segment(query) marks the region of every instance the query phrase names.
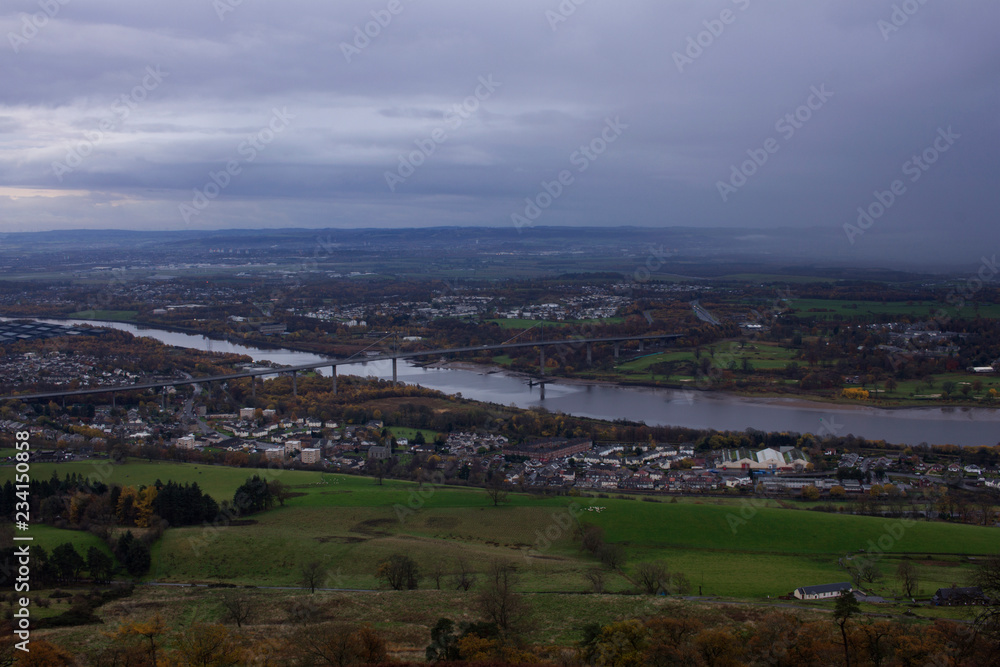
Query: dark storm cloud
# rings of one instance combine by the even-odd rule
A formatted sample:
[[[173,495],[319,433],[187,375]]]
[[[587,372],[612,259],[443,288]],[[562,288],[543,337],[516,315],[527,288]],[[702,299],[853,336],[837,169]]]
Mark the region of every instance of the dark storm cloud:
[[[992,216],[997,207],[996,174],[999,45],[993,36],[1000,6],[984,2],[849,0],[582,1],[575,0],[306,2],[184,0],[168,3],[80,0],[8,3],[1,18],[0,181],[19,198],[0,198],[3,231],[73,226],[178,227],[474,224],[506,225],[562,171],[571,170],[574,180],[532,224],[600,224],[842,227],[901,175],[904,163],[932,143],[940,127],[962,136],[865,234],[862,243],[884,232],[942,230],[996,241]],[[180,213],[231,160],[236,172],[204,208],[186,220]],[[580,149],[598,141],[609,118],[628,126],[602,154],[580,159]],[[732,174],[771,140],[778,148],[737,188]],[[287,128],[267,141],[266,130],[276,109],[291,115]],[[832,95],[818,104],[811,91],[824,86]],[[481,79],[490,77],[499,84],[484,96]],[[252,159],[245,148],[248,137],[259,137]],[[391,191],[386,172],[402,178]],[[800,109],[814,100],[806,121]]]

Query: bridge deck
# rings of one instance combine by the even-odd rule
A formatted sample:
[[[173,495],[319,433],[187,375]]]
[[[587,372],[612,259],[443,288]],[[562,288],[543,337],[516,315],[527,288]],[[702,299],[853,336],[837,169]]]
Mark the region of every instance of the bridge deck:
[[[385,354],[363,358],[331,359],[322,362],[270,369],[247,371],[229,374],[160,382],[110,387],[102,387],[73,390],[2,396],[0,400],[29,400],[157,389],[166,387],[215,382],[288,373],[309,371],[328,367],[359,364],[396,359],[410,359],[480,351],[495,351],[536,347],[573,346],[600,343],[617,343],[634,341],[667,340],[681,338],[682,334],[661,334],[657,335],[571,339],[487,345]]]

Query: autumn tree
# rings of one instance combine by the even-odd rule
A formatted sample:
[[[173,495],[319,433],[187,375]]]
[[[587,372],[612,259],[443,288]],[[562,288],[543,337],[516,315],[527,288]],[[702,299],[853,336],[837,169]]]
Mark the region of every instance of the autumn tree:
[[[17,651],[16,666],[21,667],[67,667],[77,664],[70,652],[43,639],[32,639],[29,653]]]
[[[814,485],[810,485],[802,488],[801,493],[803,500],[810,501],[816,501],[820,499],[820,492],[818,488]]]
[[[154,512],[154,502],[157,494],[157,490],[155,486],[149,486],[136,493],[133,509],[135,517],[134,520],[136,526],[145,528],[150,526]]]
[[[305,627],[295,634],[292,644],[303,659],[298,664],[320,664],[341,667],[357,664],[378,664],[386,661],[388,657],[386,642],[375,630],[368,626],[357,628],[341,623],[334,623]]]
[[[704,629],[694,637],[693,642],[705,665],[734,666],[744,664],[741,658],[741,644],[735,635],[722,628]]]
[[[161,645],[161,641],[167,630],[163,617],[158,613],[151,618],[144,620],[134,620],[123,623],[112,633],[106,633],[115,649],[115,660],[131,660],[141,651],[148,663],[156,667],[158,659],[158,651]]]
[[[585,629],[585,635],[580,654],[583,661],[591,664],[626,667],[637,667],[644,664],[644,652],[649,630],[636,619],[614,622],[598,628],[593,626]]]
[[[245,664],[245,653],[240,643],[225,626],[218,624],[196,623],[185,629],[178,642],[178,653],[184,660],[184,664],[194,666],[218,667]]]

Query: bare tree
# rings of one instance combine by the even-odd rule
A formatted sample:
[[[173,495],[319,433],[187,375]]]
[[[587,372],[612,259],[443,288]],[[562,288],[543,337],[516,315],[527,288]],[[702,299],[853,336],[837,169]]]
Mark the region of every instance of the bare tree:
[[[883,574],[874,562],[869,559],[860,559],[853,564],[849,571],[855,586],[860,587],[862,583],[873,584],[877,582],[883,578]]]
[[[311,593],[315,593],[316,589],[326,577],[326,569],[322,563],[318,561],[311,561],[304,564],[301,569],[301,579],[303,586],[310,588]]]
[[[491,562],[487,572],[485,585],[478,597],[479,610],[488,621],[492,623],[506,635],[520,629],[529,616],[529,608],[521,595],[514,591],[519,578],[514,564],[504,561],[497,560]]]
[[[995,492],[990,490],[982,490],[977,496],[976,502],[979,512],[982,525],[989,526],[993,524],[996,516],[995,507],[997,496]]]
[[[487,479],[485,485],[486,491],[494,506],[496,506],[507,501],[509,490],[509,486],[502,471],[497,470],[492,472]]]
[[[594,593],[599,594],[603,593],[604,589],[604,572],[598,568],[594,568],[587,571],[584,575],[590,584]]]
[[[604,529],[595,525],[587,525],[584,529],[582,535],[582,545],[584,549],[593,554],[597,552],[600,547],[604,544]]]
[[[459,558],[457,562],[455,573],[453,575],[453,579],[456,589],[467,591],[474,586],[477,580],[477,575],[471,569],[467,561],[463,558]]]
[[[322,616],[322,611],[320,605],[312,598],[296,597],[287,602],[284,606],[289,622],[295,624],[308,624],[318,622]]]
[[[604,543],[597,551],[596,555],[604,565],[613,570],[619,570],[624,566],[625,560],[625,552],[623,547],[618,544],[612,544]]]
[[[896,577],[900,584],[904,596],[912,598],[918,593],[919,579],[916,568],[910,560],[902,560],[899,564],[896,570]]]
[[[291,497],[292,493],[288,487],[285,484],[278,480],[273,480],[267,484],[273,498],[278,501],[280,506],[284,506],[285,501]]]
[[[257,605],[248,593],[241,591],[227,591],[222,594],[220,599],[223,609],[223,620],[235,623],[239,629],[244,624],[250,624],[257,615]]]
[[[446,569],[443,561],[439,559],[435,559],[432,563],[428,570],[428,577],[433,580],[437,590],[441,590],[441,582],[446,574]]]
[[[693,587],[687,575],[681,572],[677,572],[672,575],[672,581],[673,591],[675,594],[684,595],[690,593]]]
[[[1000,554],[996,554],[981,561],[970,577],[972,585],[980,587],[986,595],[990,596],[995,600],[1000,597]],[[982,612],[976,617],[976,626],[995,639],[1000,641],[1000,605],[993,604],[984,607]]]
[[[376,577],[384,581],[394,590],[412,590],[417,588],[420,576],[416,562],[408,556],[400,554],[394,554],[387,559],[379,563],[376,573]]]
[[[636,567],[635,575],[639,584],[647,594],[654,595],[662,591],[666,591],[669,585],[670,575],[664,562],[660,561],[638,563]]]

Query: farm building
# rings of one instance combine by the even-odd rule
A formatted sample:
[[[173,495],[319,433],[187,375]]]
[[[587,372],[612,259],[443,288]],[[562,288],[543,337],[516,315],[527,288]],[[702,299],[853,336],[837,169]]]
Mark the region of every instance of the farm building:
[[[979,587],[951,587],[951,588],[939,588],[932,598],[933,605],[948,606],[986,605],[990,601]]]
[[[822,585],[801,587],[796,589],[793,594],[796,598],[803,600],[816,600],[829,599],[839,597],[845,592],[850,592],[854,590],[849,582]]]

